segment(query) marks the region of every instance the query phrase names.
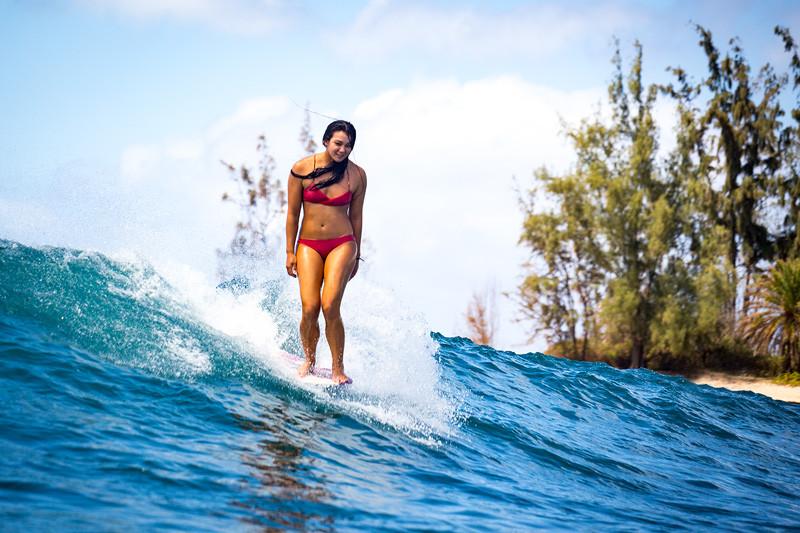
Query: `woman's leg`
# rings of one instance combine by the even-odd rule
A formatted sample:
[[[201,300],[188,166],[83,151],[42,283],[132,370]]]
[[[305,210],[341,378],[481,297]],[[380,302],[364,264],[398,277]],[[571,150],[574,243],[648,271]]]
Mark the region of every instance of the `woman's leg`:
[[[335,382],[342,383],[349,379],[344,372],[343,358],[345,339],[345,334],[340,312],[341,303],[345,288],[356,261],[357,247],[354,241],[349,241],[339,246],[329,253],[324,263],[324,285],[322,291],[321,304],[326,323],[325,331],[332,355],[332,377]]]
[[[300,324],[300,335],[305,357],[305,361],[298,369],[299,376],[304,376],[308,374],[315,364],[316,349],[320,333],[319,329],[318,320],[321,304],[320,293],[323,277],[324,262],[316,251],[300,243],[297,249],[297,269],[302,307],[302,312]]]

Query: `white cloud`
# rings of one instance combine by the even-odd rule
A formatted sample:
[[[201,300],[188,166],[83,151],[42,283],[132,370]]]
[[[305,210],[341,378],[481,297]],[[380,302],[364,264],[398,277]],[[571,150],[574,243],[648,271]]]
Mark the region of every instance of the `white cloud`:
[[[252,141],[243,145],[241,135],[251,135],[260,131],[267,133],[265,129],[270,125],[273,132],[276,122],[293,113],[299,116],[299,110],[293,107],[290,100],[284,97],[248,99],[241,103],[231,115],[221,118],[211,125],[205,135],[205,144],[216,146],[221,156],[227,160],[231,158],[246,158],[248,154],[252,154]],[[299,133],[300,121],[293,125]],[[269,140],[273,140],[275,136],[271,134]],[[292,138],[297,138],[297,133]]]
[[[502,57],[507,54],[544,56],[571,44],[597,41],[603,45],[607,44],[608,36],[641,23],[641,17],[631,10],[606,4],[594,4],[582,10],[571,9],[568,5],[539,3],[504,11],[440,8],[425,4],[401,3],[380,0],[371,2],[363,9],[349,29],[336,33],[337,48],[350,57],[362,60],[375,60],[392,53],[409,54],[422,51],[454,55],[456,57]]]
[[[572,124],[595,111],[604,89],[564,92],[528,83],[513,76],[468,82],[432,81],[385,92],[360,104],[352,115],[359,132],[359,141],[352,158],[365,166],[371,181],[365,209],[365,234],[376,243],[373,270],[392,282],[406,299],[427,315],[434,328],[447,334],[463,334],[463,313],[473,292],[495,281],[498,291],[513,291],[518,282],[526,252],[517,246],[522,220],[514,190],[512,175],[525,185],[533,169],[543,165],[563,171],[573,158],[562,132],[562,119]],[[498,303],[501,320],[498,345],[519,349],[526,336],[519,325],[511,322],[517,312],[510,300],[500,297]]]
[[[78,4],[104,12],[110,12],[127,17],[145,20],[162,18],[201,24],[223,31],[250,35],[266,33],[285,23],[288,12],[288,4],[280,0],[73,0]]]
[[[167,155],[175,159],[197,159],[202,153],[203,146],[202,143],[196,140],[179,140],[167,146],[166,151]]]

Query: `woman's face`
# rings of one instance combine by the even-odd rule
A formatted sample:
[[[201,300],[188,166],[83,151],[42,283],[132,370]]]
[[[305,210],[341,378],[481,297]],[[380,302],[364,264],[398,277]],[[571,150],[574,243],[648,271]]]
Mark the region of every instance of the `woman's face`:
[[[338,163],[346,159],[352,151],[352,145],[349,136],[343,131],[335,131],[332,136],[327,142],[326,147],[327,152],[332,159]]]

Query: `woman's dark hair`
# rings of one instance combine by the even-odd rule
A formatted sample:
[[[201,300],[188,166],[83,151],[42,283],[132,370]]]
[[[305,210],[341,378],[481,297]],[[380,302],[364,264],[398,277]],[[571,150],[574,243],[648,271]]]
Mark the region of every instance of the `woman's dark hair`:
[[[328,125],[323,135],[323,143],[328,142],[336,131],[343,131],[348,135],[352,147],[354,147],[356,139],[356,130],[351,123],[343,120],[335,120]]]
[[[333,162],[329,165],[315,169],[307,175],[300,175],[291,170],[292,176],[301,179],[312,179],[329,172],[333,173],[330,178],[312,186],[315,191],[329,186],[339,182],[343,177],[348,164],[349,157],[340,162]],[[327,143],[336,131],[343,131],[348,135],[350,142],[352,148],[354,146],[356,138],[356,128],[350,123],[343,120],[335,120],[328,125],[323,135],[323,143]]]

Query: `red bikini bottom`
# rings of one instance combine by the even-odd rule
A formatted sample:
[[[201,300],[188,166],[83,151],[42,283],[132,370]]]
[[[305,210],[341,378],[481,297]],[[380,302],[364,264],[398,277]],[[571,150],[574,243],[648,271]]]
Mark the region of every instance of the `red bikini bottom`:
[[[354,235],[351,234],[331,239],[299,239],[298,243],[309,247],[317,251],[323,260],[324,261],[331,251],[332,251],[340,245],[351,241],[355,241]]]

